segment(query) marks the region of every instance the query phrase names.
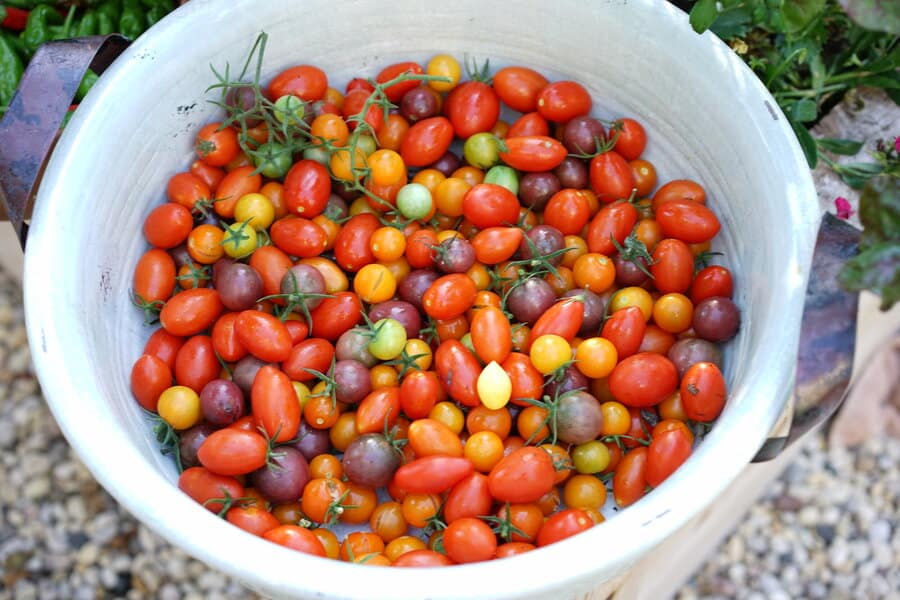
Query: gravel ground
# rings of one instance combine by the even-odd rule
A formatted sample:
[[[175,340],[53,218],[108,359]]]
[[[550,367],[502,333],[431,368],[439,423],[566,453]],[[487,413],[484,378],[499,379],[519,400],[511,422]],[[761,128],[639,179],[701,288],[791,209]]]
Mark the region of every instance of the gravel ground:
[[[145,598],[247,598],[250,594],[238,584],[168,545],[128,515],[97,484],[68,447],[44,403],[31,370],[19,290],[13,281],[0,271],[0,522],[0,598],[42,599]],[[874,439],[856,450],[826,450],[822,437],[813,438],[796,461],[754,507],[740,528],[716,550],[711,560],[678,595],[680,599],[709,598],[785,599],[790,598],[900,598],[900,439]]]

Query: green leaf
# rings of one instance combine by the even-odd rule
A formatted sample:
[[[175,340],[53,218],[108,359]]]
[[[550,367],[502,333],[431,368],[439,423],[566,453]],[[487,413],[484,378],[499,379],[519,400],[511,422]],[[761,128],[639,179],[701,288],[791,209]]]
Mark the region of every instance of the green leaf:
[[[842,286],[852,291],[869,290],[881,296],[881,310],[885,311],[890,309],[900,298],[900,244],[888,242],[882,242],[868,248],[852,259],[848,260],[838,275],[838,280]]]
[[[861,149],[864,143],[855,140],[831,138],[817,138],[816,142],[819,148],[838,155],[855,156]]]
[[[799,124],[789,119],[792,128],[804,153],[810,168],[815,168],[818,162],[818,153],[815,140],[806,128]]]
[[[794,122],[804,123],[813,121],[816,119],[818,112],[817,104],[813,100],[807,99],[803,99],[793,103],[791,110],[791,117]]]
[[[718,15],[710,29],[719,37],[725,40],[744,36],[750,31],[750,27],[752,23],[752,16],[749,9],[743,6],[739,6],[731,9],[725,9]]]
[[[881,177],[873,180],[863,191],[860,196],[859,213],[860,220],[864,227],[864,239],[867,244],[878,242],[900,242],[900,182],[897,178],[887,177]]]
[[[849,17],[860,26],[866,29],[886,32],[896,35],[900,35],[900,7],[896,0],[839,0]]]
[[[716,4],[716,0],[699,0],[692,8],[689,15],[689,20],[692,27],[697,33],[702,33],[708,29],[716,20],[718,16],[718,10]]]
[[[872,75],[851,80],[851,85],[855,87],[868,86],[881,88],[887,90],[895,90],[900,89],[900,75],[895,76],[889,75]]]
[[[785,33],[796,33],[803,29],[824,10],[826,4],[825,0],[789,0],[784,3],[781,9]]]

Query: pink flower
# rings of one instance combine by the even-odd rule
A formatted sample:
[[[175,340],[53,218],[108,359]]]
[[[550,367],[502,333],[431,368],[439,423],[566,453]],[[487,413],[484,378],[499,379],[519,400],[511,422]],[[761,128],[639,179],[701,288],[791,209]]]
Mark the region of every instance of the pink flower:
[[[900,136],[898,136],[895,138],[894,145],[895,149],[899,154],[900,152]]]
[[[846,198],[842,197],[837,197],[834,202],[836,210],[837,217],[845,220],[850,218],[854,213],[852,209],[850,204]]]

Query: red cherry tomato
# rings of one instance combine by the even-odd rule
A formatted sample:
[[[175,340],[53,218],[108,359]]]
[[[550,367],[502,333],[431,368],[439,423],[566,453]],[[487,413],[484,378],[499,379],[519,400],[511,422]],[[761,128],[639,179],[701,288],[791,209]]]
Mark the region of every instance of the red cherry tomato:
[[[288,216],[271,224],[270,235],[275,246],[287,254],[303,258],[309,258],[317,256],[327,247],[327,234],[318,224],[305,218]]]
[[[664,236],[678,239],[688,243],[702,243],[710,240],[720,231],[720,224],[718,219],[712,211],[704,205],[690,200],[672,200],[662,204],[655,212],[655,216]]]
[[[210,337],[203,335],[196,335],[187,340],[177,353],[174,372],[176,384],[189,387],[199,394],[205,385],[210,381],[218,377],[221,367],[217,357]]]
[[[447,118],[440,116],[436,116],[424,119],[412,125],[401,141],[400,154],[407,166],[419,167],[428,165],[440,159],[449,149],[454,137],[453,126]]]
[[[221,511],[228,498],[234,499],[243,497],[245,493],[244,488],[234,477],[216,474],[203,467],[190,467],[182,472],[178,481],[178,487],[193,499],[215,514]]]
[[[537,537],[537,546],[542,547],[562,540],[593,527],[595,523],[585,511],[577,508],[569,508],[554,514],[542,525]]]
[[[290,169],[285,177],[283,190],[285,205],[290,212],[307,219],[311,219],[322,213],[326,206],[331,190],[331,180],[328,171],[323,165],[316,161],[304,159],[299,161]]]
[[[314,533],[310,530],[303,527],[288,524],[277,527],[264,533],[262,537],[267,540],[282,546],[304,553],[322,557],[326,557],[325,548]]]
[[[309,330],[309,334],[332,341],[336,340],[345,332],[362,320],[362,304],[359,298],[354,292],[339,292],[332,297],[323,299],[319,306],[310,312],[311,320]]]
[[[619,361],[638,352],[646,331],[646,321],[640,308],[636,306],[630,306],[612,313],[609,319],[605,322],[601,331],[601,336],[609,340],[616,348]]]
[[[639,216],[636,208],[628,202],[615,202],[600,209],[591,221],[585,238],[590,252],[603,254],[610,256],[616,252],[616,248],[610,238],[613,237],[621,246],[631,232],[637,222]]]
[[[239,314],[235,326],[238,341],[253,355],[266,362],[280,362],[286,360],[291,353],[292,345],[291,337],[284,323],[272,315],[256,310],[246,310]]]
[[[477,358],[460,342],[451,338],[442,342],[435,352],[434,359],[437,373],[445,390],[450,397],[466,406],[474,407],[481,404],[476,392],[476,382],[482,370]]]
[[[506,150],[500,152],[500,158],[508,165],[516,169],[527,172],[535,172],[548,171],[557,167],[566,157],[568,153],[564,145],[556,139],[540,135],[509,137],[504,142]]]
[[[540,92],[550,83],[543,75],[532,69],[521,66],[511,66],[500,69],[494,74],[492,84],[499,98],[508,106],[514,110],[524,113],[536,111]]]
[[[712,265],[703,269],[695,275],[689,291],[689,295],[691,300],[695,306],[704,300],[708,298],[717,296],[731,298],[733,294],[733,281],[731,273],[726,267],[716,265]]]
[[[591,187],[601,202],[608,203],[618,200],[629,198],[635,186],[633,174],[630,166],[624,157],[614,151],[609,151],[591,158],[589,172]]]
[[[323,98],[328,86],[328,81],[326,73],[315,66],[305,65],[299,65],[287,69],[276,75],[269,85],[267,95],[273,101],[285,95],[294,95],[308,102],[313,102]]]
[[[400,467],[394,474],[394,485],[410,493],[437,494],[449,489],[460,481],[474,472],[474,465],[468,458],[437,455],[432,455],[416,459]]]
[[[264,429],[268,437],[278,442],[282,442],[293,439],[298,433],[300,422],[300,407],[294,387],[286,374],[272,365],[264,365],[257,373],[254,379],[251,390],[251,402],[252,410],[256,423]]]
[[[617,466],[613,479],[613,494],[617,505],[623,508],[632,504],[644,496],[646,492],[647,447],[641,446],[627,452]]]
[[[424,69],[416,62],[408,61],[390,65],[381,70],[375,78],[375,81],[380,84],[386,83],[404,74],[421,75]],[[385,88],[384,92],[388,99],[393,103],[398,103],[407,92],[419,86],[421,82],[415,79],[411,79],[406,81],[394,84]]]
[[[590,95],[582,85],[573,81],[557,81],[547,85],[538,93],[537,111],[548,120],[560,123],[566,122],[576,117],[589,114],[592,107],[592,100]]]
[[[491,227],[515,225],[518,221],[519,215],[519,202],[517,197],[508,189],[500,185],[488,183],[480,183],[469,189],[463,197],[463,215],[474,225],[480,229]]]
[[[624,118],[616,121],[619,127],[617,138],[613,150],[620,154],[624,158],[629,161],[635,160],[639,158],[645,149],[647,141],[646,133],[643,127],[638,121],[628,118]]]
[[[214,289],[206,288],[195,288],[182,291],[168,301],[160,313],[160,322],[165,329],[173,335],[185,337],[197,334],[211,326],[224,309],[218,294]]]
[[[685,431],[680,429],[671,429],[654,434],[653,438],[648,448],[645,480],[651,487],[657,487],[677,469],[691,455],[691,441]]]
[[[650,271],[654,278],[654,284],[659,291],[665,294],[674,292],[683,293],[689,289],[693,278],[694,258],[687,244],[679,240],[669,238],[661,241],[654,250],[652,254],[653,261],[650,266]]]
[[[709,422],[715,419],[721,412],[725,404],[726,388],[723,375],[715,364],[708,362],[700,362],[689,367],[681,381],[681,397],[685,412],[689,419],[702,422]]]
[[[490,131],[499,118],[500,110],[499,98],[493,88],[484,82],[476,81],[467,81],[456,86],[448,95],[444,104],[444,112],[452,123],[454,131],[457,137],[465,139],[476,133]]]
[[[371,236],[381,225],[377,217],[371,214],[363,213],[353,217],[343,225],[335,241],[334,252],[337,264],[346,271],[355,272],[366,265],[376,261],[370,245]]]
[[[224,428],[215,431],[206,438],[200,446],[197,452],[198,458],[203,466],[212,472],[221,475],[241,475],[249,473],[265,466],[268,453],[268,444],[265,438],[258,433],[229,428]]]
[[[156,412],[159,395],[172,385],[172,374],[170,368],[163,360],[151,354],[144,354],[133,365],[130,377],[131,391],[140,405],[148,411]]]
[[[555,483],[556,471],[550,454],[542,448],[524,446],[506,456],[497,463],[489,473],[489,485],[492,496],[501,502],[522,503],[535,502],[552,489]]]
[[[627,357],[616,365],[608,379],[610,391],[615,399],[627,406],[640,408],[654,406],[672,394],[678,386],[678,375],[674,364],[667,358],[659,354],[644,352]]]

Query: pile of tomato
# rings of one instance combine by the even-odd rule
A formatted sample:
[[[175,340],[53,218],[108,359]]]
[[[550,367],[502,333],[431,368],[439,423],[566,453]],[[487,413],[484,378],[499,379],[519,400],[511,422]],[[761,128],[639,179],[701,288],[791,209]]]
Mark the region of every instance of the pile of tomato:
[[[629,506],[662,482],[690,456],[695,439],[722,411],[726,397],[720,345],[735,335],[741,321],[728,268],[704,265],[720,225],[699,183],[679,178],[658,186],[655,165],[642,158],[648,137],[637,119],[595,119],[591,94],[576,81],[550,81],[529,67],[511,66],[465,80],[458,60],[442,54],[422,65],[412,61],[390,65],[371,79],[355,78],[339,93],[321,69],[305,64],[284,70],[265,85],[232,85],[223,96],[226,117],[197,131],[197,161],[168,181],[166,202],[151,209],[142,230],[150,246],[134,268],[134,299],[158,325],[130,373],[134,397],[156,420],[164,450],[177,455],[182,491],[243,530],[299,551],[371,565],[417,566],[454,564],[513,556],[572,536],[602,522],[609,489],[618,507]],[[339,522],[357,529],[339,540],[331,526]]]

